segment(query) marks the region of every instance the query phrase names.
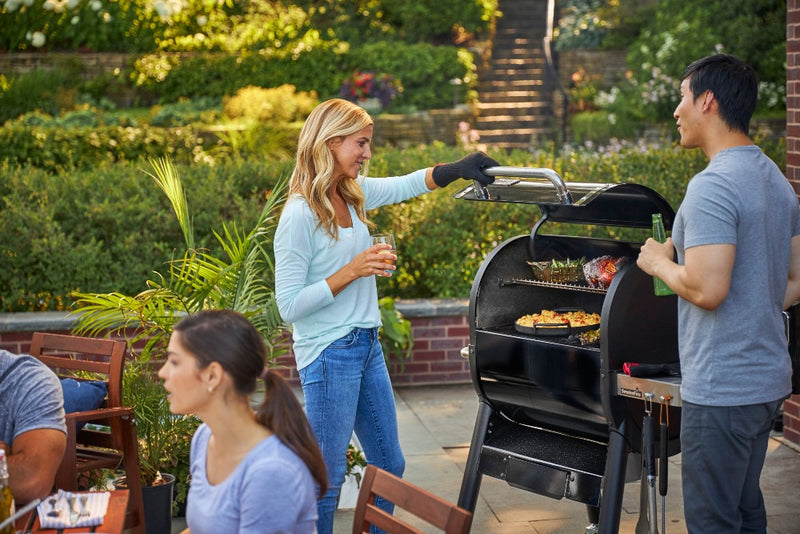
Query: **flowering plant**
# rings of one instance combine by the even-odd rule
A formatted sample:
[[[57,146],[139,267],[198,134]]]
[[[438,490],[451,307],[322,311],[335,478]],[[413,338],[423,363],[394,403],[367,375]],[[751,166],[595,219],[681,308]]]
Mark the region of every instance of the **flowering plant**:
[[[397,80],[392,74],[383,73],[355,71],[343,81],[339,93],[340,97],[355,103],[362,102],[369,98],[376,98],[380,103],[382,109],[385,109],[403,88],[399,80]]]
[[[349,443],[347,451],[347,461],[346,476],[353,475],[356,480],[357,486],[360,486],[361,474],[362,469],[368,464],[362,451],[358,449],[351,443]]]

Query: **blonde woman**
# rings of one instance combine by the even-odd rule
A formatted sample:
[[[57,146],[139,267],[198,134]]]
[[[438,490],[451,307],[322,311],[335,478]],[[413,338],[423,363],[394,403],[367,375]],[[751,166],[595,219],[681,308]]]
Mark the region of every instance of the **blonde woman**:
[[[338,98],[322,102],[307,118],[299,137],[296,166],[291,177],[289,195],[275,235],[276,293],[281,317],[293,325],[293,348],[305,398],[307,415],[325,460],[330,488],[319,502],[318,533],[331,534],[334,512],[346,468],[346,449],[354,429],[368,461],[401,477],[405,464],[399,442],[393,392],[378,337],[380,322],[375,276],[391,276],[397,256],[386,253],[387,244],[371,245],[367,210],[413,198],[460,178],[490,183],[494,180],[482,170],[499,164],[481,152],[473,153],[456,162],[415,171],[407,175],[388,178],[368,178],[363,175],[371,155],[373,121],[368,113],[356,105]],[[392,505],[378,502],[391,514]]]

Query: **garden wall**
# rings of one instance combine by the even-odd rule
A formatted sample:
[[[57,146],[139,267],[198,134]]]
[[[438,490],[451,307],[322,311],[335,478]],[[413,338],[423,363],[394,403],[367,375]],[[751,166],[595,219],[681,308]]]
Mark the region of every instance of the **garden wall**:
[[[403,362],[394,362],[389,366],[393,384],[410,386],[461,383],[470,382],[469,362],[459,354],[461,349],[469,344],[468,301],[459,299],[432,299],[420,300],[396,301],[396,307],[412,324],[414,347],[412,358]],[[26,353],[29,349],[33,331],[45,331],[59,333],[69,333],[73,321],[66,312],[27,312],[0,314],[0,348],[15,353]],[[299,383],[293,356],[290,354],[278,359],[280,374],[296,387]]]

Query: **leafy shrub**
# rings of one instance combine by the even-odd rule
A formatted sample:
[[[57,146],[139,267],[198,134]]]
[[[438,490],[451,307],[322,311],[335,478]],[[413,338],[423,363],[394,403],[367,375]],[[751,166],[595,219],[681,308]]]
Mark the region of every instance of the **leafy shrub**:
[[[172,257],[174,250],[183,250],[183,237],[166,199],[142,171],[144,163],[110,165],[88,170],[65,173],[57,179],[46,172],[34,168],[0,165],[0,222],[4,230],[0,235],[0,309],[7,311],[39,309],[49,305],[69,306],[71,300],[68,295],[74,290],[93,292],[139,292],[143,280],[150,278],[153,270],[163,270],[164,262]],[[196,246],[213,248],[216,241],[210,231],[221,229],[222,221],[241,220],[245,227],[254,224],[262,206],[265,192],[288,171],[284,164],[268,165],[260,161],[229,166],[211,167],[196,165],[185,167],[182,173],[197,231]]]
[[[455,87],[460,91],[459,100],[463,102],[475,101],[474,88],[477,82],[476,68],[472,54],[467,50],[451,46],[436,46],[426,43],[406,45],[393,42],[382,41],[352,49],[343,59],[343,72],[349,73],[355,70],[365,70],[389,73],[401,80],[404,90],[393,101],[387,109],[392,110],[403,107],[409,107],[413,109],[434,109],[451,107],[454,98],[451,80],[459,78],[463,83]],[[343,80],[343,76],[340,72],[336,80]]]
[[[193,100],[183,99],[177,102],[153,107],[151,110],[150,125],[160,127],[182,126],[190,124],[200,123],[204,123],[208,124],[216,122],[220,117],[219,108],[220,102],[218,98],[206,97],[202,97]]]
[[[301,121],[305,119],[319,102],[316,92],[296,92],[296,87],[287,83],[278,87],[266,88],[251,86],[247,86],[238,90],[234,96],[223,98],[223,112],[229,118],[233,119],[244,118],[264,122],[286,122]]]
[[[19,123],[10,123],[0,129],[0,162],[30,166],[54,172],[65,169],[88,168],[114,162],[135,162],[142,158],[159,156],[167,154],[182,162],[204,161],[208,158],[203,146],[203,139],[190,127],[179,129],[145,128],[128,126],[100,126],[88,128],[66,128],[56,120],[44,126],[29,126]]]
[[[59,114],[62,109],[70,109],[74,106],[76,82],[75,78],[77,74],[78,67],[73,64],[64,63],[61,67],[50,69],[37,69],[23,75],[6,79],[0,80],[0,124],[6,121],[35,110],[54,115]]]
[[[327,2],[323,9],[318,8],[320,3],[312,0],[301,0],[292,3],[302,6],[309,11],[314,27],[325,28],[339,39],[350,43],[355,47],[382,40],[402,41],[411,44],[423,41],[449,44],[465,40],[474,35],[484,36],[489,32],[499,2],[495,0],[419,0],[412,2],[400,2],[392,0],[378,0],[347,2]]]
[[[625,114],[619,115],[605,111],[593,111],[576,114],[571,117],[572,136],[575,143],[582,144],[588,141],[604,144],[613,139],[631,139],[635,137],[641,126],[640,122]]]
[[[39,309],[70,305],[69,293],[77,289],[87,292],[137,292],[153,270],[160,270],[174,250],[182,250],[182,235],[165,200],[142,171],[142,163],[120,163],[64,173],[57,178],[40,169],[0,165],[0,263],[0,308],[4,311]],[[484,257],[501,242],[514,236],[528,234],[540,215],[536,206],[472,202],[450,198],[467,183],[459,180],[448,187],[394,206],[387,206],[368,213],[379,229],[395,233],[400,260],[395,276],[381,281],[379,291],[396,298],[466,297]],[[628,143],[557,153],[552,147],[533,152],[521,151],[489,153],[504,165],[553,168],[567,181],[628,182],[643,184],[660,193],[677,210],[689,179],[708,163],[701,151],[667,146],[660,148]],[[224,221],[241,220],[245,227],[254,223],[264,203],[264,195],[279,179],[291,173],[293,162],[262,158],[240,159],[211,167],[194,163],[180,166],[196,229],[220,229]],[[385,148],[375,152],[370,163],[370,176],[400,175],[442,161],[452,161],[464,155],[462,148],[437,143],[405,150]],[[629,240],[642,239],[642,230],[599,226],[576,227],[548,222],[545,233],[570,233]],[[761,144],[765,151],[781,166],[785,166],[786,142]],[[196,244],[214,251],[214,237],[207,233],[197,236]]]
[[[175,102],[183,98],[193,99],[205,96],[219,98],[236,93],[240,88],[250,85],[262,87],[274,87],[290,83],[300,91],[316,90],[321,94],[333,95],[339,87],[336,80],[340,78],[338,53],[329,46],[320,45],[311,49],[288,55],[282,51],[267,55],[253,52],[246,52],[234,54],[222,53],[199,53],[186,57],[173,54],[145,56],[136,61],[131,75],[136,86],[152,92],[161,103]]]

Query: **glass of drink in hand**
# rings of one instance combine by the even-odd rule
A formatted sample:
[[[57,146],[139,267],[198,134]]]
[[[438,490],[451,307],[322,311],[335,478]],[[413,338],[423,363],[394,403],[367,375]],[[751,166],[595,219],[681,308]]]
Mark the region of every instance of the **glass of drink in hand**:
[[[372,240],[372,245],[381,244],[387,244],[391,246],[391,249],[382,249],[379,253],[390,254],[396,254],[396,249],[395,242],[393,234],[385,234],[376,234],[371,236]],[[387,270],[385,271],[388,276],[392,276],[394,270]]]

